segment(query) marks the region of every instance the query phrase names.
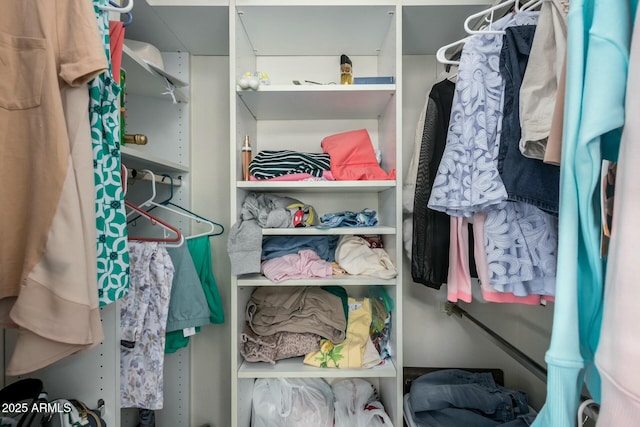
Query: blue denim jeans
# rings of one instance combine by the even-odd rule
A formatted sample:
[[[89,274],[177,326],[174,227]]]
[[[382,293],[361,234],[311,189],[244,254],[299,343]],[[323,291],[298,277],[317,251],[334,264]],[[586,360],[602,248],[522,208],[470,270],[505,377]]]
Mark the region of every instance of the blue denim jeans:
[[[521,133],[519,109],[519,95],[536,27],[532,25],[508,27],[504,36],[499,65],[504,84],[504,106],[497,167],[508,195],[508,200],[525,202],[557,216],[559,200],[559,166],[544,163],[540,160],[525,157],[520,151],[519,144]]]
[[[366,208],[357,213],[349,211],[346,211],[334,213],[329,213],[324,215],[320,218],[321,224],[316,227],[320,229],[327,229],[337,227],[362,227],[375,226],[378,222],[376,215],[376,211]]]
[[[492,420],[482,415],[470,410],[454,408],[448,408],[439,411],[421,412],[414,415],[415,422],[420,427],[520,427],[527,427],[531,425],[535,419],[535,415],[521,416],[511,421],[504,423]]]
[[[312,249],[322,259],[331,262],[335,261],[335,250],[340,236],[270,236],[264,238],[262,244],[262,260],[267,260],[298,252],[305,249]]]
[[[415,414],[415,418],[419,425],[441,427],[457,426],[472,427],[489,427],[507,425],[514,427],[519,426],[527,426],[529,410],[526,393],[505,388],[496,384],[490,373],[473,373],[461,370],[452,369],[439,371],[424,375],[413,382],[411,387],[410,396],[411,405]]]

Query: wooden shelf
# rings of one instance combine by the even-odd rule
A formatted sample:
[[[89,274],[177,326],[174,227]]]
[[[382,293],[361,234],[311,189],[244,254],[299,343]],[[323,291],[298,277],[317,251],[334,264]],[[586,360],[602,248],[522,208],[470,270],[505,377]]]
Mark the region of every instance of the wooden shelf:
[[[254,118],[258,120],[277,120],[284,119],[288,120],[321,119],[376,119],[383,114],[384,110],[395,94],[395,84],[383,85],[291,85],[265,85],[256,90],[238,90],[237,94]]]

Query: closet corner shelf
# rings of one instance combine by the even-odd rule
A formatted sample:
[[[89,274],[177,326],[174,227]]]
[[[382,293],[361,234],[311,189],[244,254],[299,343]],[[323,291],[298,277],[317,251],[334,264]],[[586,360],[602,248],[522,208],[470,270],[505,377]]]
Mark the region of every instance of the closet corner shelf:
[[[396,92],[396,84],[364,85],[295,85],[276,85],[262,86],[257,90],[237,90],[236,93],[254,117],[259,120],[350,119],[376,119],[381,116]]]
[[[402,55],[434,55],[441,46],[464,37],[464,32],[461,28],[463,22],[470,15],[496,3],[492,0],[402,0],[402,14],[403,18],[402,33]]]
[[[122,162],[126,167],[136,169],[151,169],[155,174],[168,173],[172,174],[181,173],[188,173],[191,169],[187,166],[174,162],[146,153],[141,149],[131,148],[127,146],[121,146],[121,152]]]
[[[240,287],[245,286],[324,286],[328,285],[343,286],[395,286],[397,283],[396,279],[381,279],[372,277],[357,275],[339,275],[323,278],[318,278],[296,279],[288,280],[278,283],[274,283],[263,275],[255,274],[239,276],[236,285]]]
[[[168,91],[166,82],[164,78],[147,64],[141,58],[125,45],[123,45],[122,68],[126,70],[126,91],[131,94],[153,97],[162,99],[172,103],[172,97],[168,94],[164,94]],[[188,91],[183,88],[176,87],[173,92],[177,101],[181,103],[188,103],[189,99],[188,95]]]
[[[237,181],[237,188],[253,191],[300,192],[298,191],[309,192],[370,192],[372,193],[379,192],[396,187],[396,180],[363,180],[361,181]]]
[[[284,377],[307,378],[351,378],[355,377],[366,378],[379,378],[383,377],[390,378],[396,377],[396,368],[392,362],[387,361],[384,365],[368,369],[349,369],[321,368],[305,365],[302,357],[278,360],[275,365],[265,362],[248,362],[244,361],[238,370],[238,378],[280,378]]]
[[[283,228],[263,228],[262,231],[263,236],[270,235],[343,235],[366,234],[372,234],[391,235],[396,234],[396,230],[394,227],[386,226],[374,226],[370,227],[339,227],[327,229],[319,229],[315,227]]]

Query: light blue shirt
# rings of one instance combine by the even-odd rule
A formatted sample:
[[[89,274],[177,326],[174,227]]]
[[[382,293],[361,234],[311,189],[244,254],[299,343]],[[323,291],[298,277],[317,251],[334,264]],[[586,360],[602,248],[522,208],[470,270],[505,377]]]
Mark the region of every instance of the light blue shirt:
[[[624,101],[628,68],[629,47],[637,0],[614,2],[599,0],[572,0],[569,13],[566,92],[565,99],[564,132],[561,163],[558,261],[557,288],[551,344],[545,358],[548,364],[547,401],[533,427],[573,427],[584,379],[594,400],[600,401],[600,380],[593,363],[594,354],[598,344],[602,314],[602,293],[604,277],[604,263],[600,256],[600,215],[599,188],[601,164],[605,151],[609,157],[616,158],[620,140],[620,129],[624,122]]]

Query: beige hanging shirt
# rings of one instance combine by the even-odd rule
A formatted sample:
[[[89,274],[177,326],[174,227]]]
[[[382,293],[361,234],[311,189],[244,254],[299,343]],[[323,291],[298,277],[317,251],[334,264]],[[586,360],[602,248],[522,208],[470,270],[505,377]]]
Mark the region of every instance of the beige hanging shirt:
[[[521,138],[519,144],[519,149],[524,156],[542,160],[544,157],[551,126],[558,91],[558,87],[567,44],[567,17],[568,1],[553,0],[542,2],[538,23],[534,37],[526,70],[520,90],[520,112]]]
[[[86,211],[93,200],[91,147],[90,134],[80,130],[71,141],[67,127],[81,129],[80,120],[87,120],[85,98],[76,102],[68,124],[65,120],[62,91],[71,87],[81,87],[87,92],[86,84],[108,66],[98,31],[97,23],[91,2],[84,0],[3,0],[0,18],[0,159],[0,178],[4,183],[1,192],[3,207],[0,217],[0,321],[2,326],[20,327],[19,337],[8,371],[13,375],[39,368],[87,346],[98,344],[102,337],[97,301],[95,245],[88,245],[91,234],[87,221],[95,216],[94,210]],[[71,150],[77,138],[77,144],[87,145]]]

